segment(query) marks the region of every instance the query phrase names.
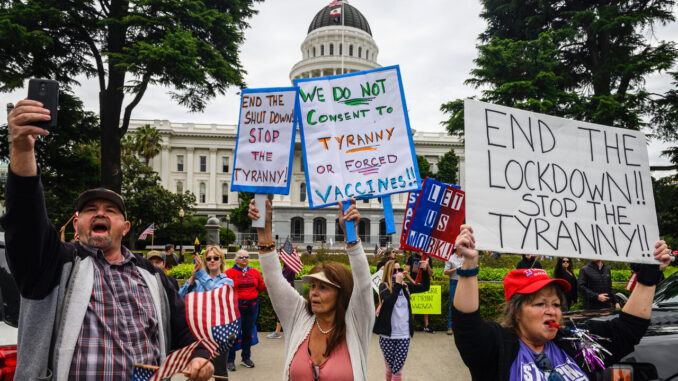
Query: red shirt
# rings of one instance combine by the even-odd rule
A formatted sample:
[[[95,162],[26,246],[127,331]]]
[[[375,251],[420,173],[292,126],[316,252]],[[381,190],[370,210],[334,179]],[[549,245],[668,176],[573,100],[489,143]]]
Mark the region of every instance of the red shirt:
[[[258,293],[266,290],[264,281],[259,271],[248,266],[246,269],[242,270],[236,265],[233,267],[226,270],[225,274],[233,280],[237,294],[238,300],[252,300],[258,297]]]

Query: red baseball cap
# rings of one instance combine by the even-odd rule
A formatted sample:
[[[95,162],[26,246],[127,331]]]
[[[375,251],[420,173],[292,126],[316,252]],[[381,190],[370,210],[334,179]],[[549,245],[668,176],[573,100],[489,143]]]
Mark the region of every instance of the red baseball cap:
[[[557,283],[565,293],[571,289],[570,285],[567,281],[560,279],[551,279],[546,271],[542,269],[517,269],[509,272],[504,280],[504,284],[506,301],[509,301],[512,296],[517,293],[522,294],[529,294],[539,290],[551,283]]]

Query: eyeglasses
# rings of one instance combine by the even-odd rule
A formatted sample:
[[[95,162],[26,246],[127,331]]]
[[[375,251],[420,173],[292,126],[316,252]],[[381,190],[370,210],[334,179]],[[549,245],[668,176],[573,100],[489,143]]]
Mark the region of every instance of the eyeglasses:
[[[249,259],[249,256],[238,256],[238,259]]]
[[[396,268],[398,269],[394,269],[394,271],[399,272],[399,273],[404,271],[404,269],[402,268]]]
[[[209,262],[210,261],[219,261],[220,258],[215,256],[211,256],[213,257],[206,257],[205,260]]]
[[[546,372],[546,371],[550,372],[547,381],[565,381],[564,377],[560,373],[554,369],[550,360],[546,354],[542,352],[534,358],[535,364],[540,371]]]
[[[570,260],[563,260],[562,263],[570,263]]]

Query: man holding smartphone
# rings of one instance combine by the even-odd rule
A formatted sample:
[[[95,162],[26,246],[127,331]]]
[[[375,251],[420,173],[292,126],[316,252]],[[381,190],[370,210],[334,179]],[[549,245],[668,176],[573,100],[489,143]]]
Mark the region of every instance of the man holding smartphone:
[[[12,145],[6,191],[6,214],[0,222],[5,229],[7,260],[21,294],[16,379],[88,380],[93,379],[109,380],[132,379],[135,363],[159,366],[170,352],[195,342],[186,322],[184,304],[164,273],[140,255],[135,255],[121,244],[130,227],[123,199],[117,193],[103,188],[84,191],[77,200],[78,215],[73,222],[80,237],[77,243],[60,242],[58,233],[48,219],[40,176],[35,157],[34,147],[37,136],[47,136],[49,132],[33,124],[50,120],[50,112],[39,102],[27,99],[18,102],[7,118]],[[213,375],[213,365],[207,360],[209,353],[199,345],[187,367],[190,380],[207,380]]]

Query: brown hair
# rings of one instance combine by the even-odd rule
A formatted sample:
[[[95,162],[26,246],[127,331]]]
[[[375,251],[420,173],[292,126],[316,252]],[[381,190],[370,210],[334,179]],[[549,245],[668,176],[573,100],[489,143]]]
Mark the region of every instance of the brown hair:
[[[324,272],[325,276],[332,282],[341,286],[338,290],[337,299],[335,305],[335,311],[334,320],[335,328],[329,335],[329,339],[324,356],[329,357],[331,352],[335,348],[345,339],[346,331],[345,315],[348,307],[353,289],[353,279],[351,271],[343,264],[335,262],[321,262],[315,266],[310,270],[309,275],[315,273]],[[308,314],[313,315],[310,300],[307,294],[306,307]]]
[[[383,271],[382,282],[386,284],[390,292],[392,292],[392,278],[396,261],[397,260],[388,260],[383,267]]]
[[[528,304],[535,300],[538,293],[545,289],[552,288],[555,292],[561,303],[561,309],[565,304],[565,296],[563,290],[555,283],[551,283],[530,294],[523,294],[515,293],[508,302],[504,303],[503,309],[503,313],[501,321],[502,326],[511,330],[518,335],[518,318],[522,311],[523,304]]]
[[[200,259],[203,260],[203,267],[205,271],[209,273],[208,269],[206,265],[206,258],[209,253],[212,252],[218,256],[220,260],[220,272],[225,272],[226,268],[226,266],[224,254],[222,250],[221,250],[219,246],[211,245],[210,244],[205,250],[203,254],[203,258]]]

